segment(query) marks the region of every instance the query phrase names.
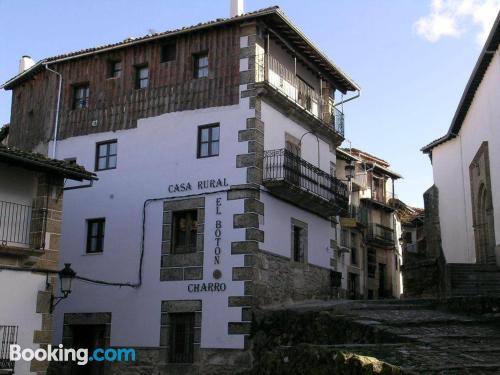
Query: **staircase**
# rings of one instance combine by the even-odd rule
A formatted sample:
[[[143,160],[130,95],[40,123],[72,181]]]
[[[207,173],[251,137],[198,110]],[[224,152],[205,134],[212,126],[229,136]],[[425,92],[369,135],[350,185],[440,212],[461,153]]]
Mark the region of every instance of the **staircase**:
[[[487,300],[492,312],[468,315],[454,313],[444,308],[443,301],[436,300],[370,301],[313,301],[263,310],[254,317],[253,334],[253,347],[258,369],[255,374],[269,374],[306,375],[331,374],[328,358],[332,358],[334,353],[349,352],[372,357],[399,367],[402,374],[449,375],[487,375],[500,374],[500,299],[488,297],[478,298],[461,297],[450,300],[445,304],[476,306],[485,304],[483,300]],[[300,367],[307,362],[306,368]]]
[[[452,296],[476,296],[480,295],[485,296],[500,296],[500,269],[497,265],[480,264],[450,263],[446,265],[446,271],[448,275],[449,285],[449,294]]]

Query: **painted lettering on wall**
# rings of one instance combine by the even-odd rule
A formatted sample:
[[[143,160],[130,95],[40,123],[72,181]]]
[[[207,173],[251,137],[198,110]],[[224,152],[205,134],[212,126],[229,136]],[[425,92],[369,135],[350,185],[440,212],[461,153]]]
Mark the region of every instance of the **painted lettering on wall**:
[[[203,190],[224,187],[228,187],[229,185],[226,178],[213,178],[215,179],[200,180],[194,184],[190,182],[184,182],[172,184],[168,185],[168,192],[171,193],[191,191],[193,190],[193,186],[197,188],[197,190]]]
[[[191,293],[212,292],[223,292],[225,291],[227,287],[225,283],[211,282],[207,283],[204,283],[188,284],[188,292]]]
[[[220,244],[222,237],[222,221],[218,218],[215,223],[215,229],[214,234],[215,238],[214,259],[214,264],[216,265],[220,264],[220,260],[221,252]],[[215,212],[216,216],[217,216],[222,214],[221,210],[222,204],[222,199],[223,198],[219,197],[216,200],[216,208]]]

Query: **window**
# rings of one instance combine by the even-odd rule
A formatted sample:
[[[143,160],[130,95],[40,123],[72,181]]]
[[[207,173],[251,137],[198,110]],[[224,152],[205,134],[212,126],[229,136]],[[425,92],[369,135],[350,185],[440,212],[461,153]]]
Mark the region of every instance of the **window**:
[[[165,62],[174,61],[176,60],[176,44],[175,42],[171,42],[161,46],[161,54],[160,61],[161,63]]]
[[[210,157],[219,155],[219,131],[220,127],[219,124],[213,124],[211,125],[206,125],[198,127],[198,153],[197,151],[198,158]]]
[[[149,83],[149,69],[147,65],[143,66],[140,66],[136,67],[136,83],[135,85],[136,89],[140,89],[147,88]]]
[[[73,99],[72,108],[75,109],[79,109],[86,108],[88,107],[89,95],[89,85],[87,84],[82,84],[73,87]]]
[[[342,229],[340,235],[341,233],[340,240],[340,245],[345,248],[348,248],[349,246],[349,242],[348,244],[349,238],[349,231],[345,229]]]
[[[199,78],[208,77],[208,53],[204,52],[206,53],[202,53],[195,55],[194,56],[194,78]]]
[[[307,262],[307,244],[308,240],[307,235],[307,224],[292,218],[292,223],[291,227],[292,233],[292,252],[291,257],[294,262],[305,263]]]
[[[76,157],[73,157],[69,158],[65,158],[64,161],[65,161],[69,164],[72,165],[76,165],[77,163],[77,159]]]
[[[122,66],[122,62],[118,60],[114,61],[110,61],[109,64],[109,72],[108,77],[111,78],[117,78],[121,76]]]
[[[368,277],[371,278],[375,278],[376,268],[377,267],[376,262],[376,251],[373,249],[368,249],[367,253],[368,273]]]
[[[412,244],[413,242],[412,236],[412,232],[405,232],[404,235],[404,240],[406,244]]]
[[[358,265],[358,256],[357,241],[356,234],[351,232],[351,265]]]
[[[189,210],[185,211],[173,212],[173,234],[172,253],[188,253],[196,251],[197,229],[197,210]]]
[[[174,363],[193,363],[194,341],[194,313],[174,313],[169,315],[170,330],[169,334],[170,344],[169,362]]]
[[[98,171],[103,170],[112,169],[116,168],[117,162],[117,140],[112,140],[110,141],[101,142],[96,144],[96,159],[95,170]]]
[[[101,218],[97,219],[87,219],[87,238],[86,253],[102,253],[103,251],[104,238],[105,224],[105,218]]]
[[[336,164],[334,162],[330,162],[330,174],[332,177],[336,177]]]

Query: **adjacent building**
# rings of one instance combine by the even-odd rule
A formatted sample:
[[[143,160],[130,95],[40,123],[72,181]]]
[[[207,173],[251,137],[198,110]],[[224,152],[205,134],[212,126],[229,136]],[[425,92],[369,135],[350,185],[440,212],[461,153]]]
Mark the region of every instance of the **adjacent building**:
[[[336,173],[339,178],[348,181],[350,193],[349,208],[340,216],[340,234],[337,243],[338,247],[337,268],[343,273],[343,281],[342,285],[348,298],[365,298],[370,299],[393,298],[399,298],[402,292],[401,274],[402,254],[400,241],[401,235],[401,222],[396,210],[395,182],[402,177],[390,169],[389,163],[377,157],[355,148],[343,149],[338,148],[337,153]],[[352,179],[348,179],[350,167]]]
[[[500,160],[500,139],[498,131],[500,122],[500,109],[498,105],[500,97],[500,53],[498,48],[500,40],[500,14],[483,48],[467,84],[448,131],[445,135],[424,147],[422,151],[430,156],[433,170],[434,184],[425,195],[426,205],[426,220],[429,206],[429,231],[426,235],[429,252],[429,258],[442,258],[446,265],[444,277],[445,289],[448,293],[463,294],[500,293],[500,281],[498,265],[500,265],[500,171],[498,167]]]
[[[24,348],[39,348],[51,343],[53,330],[51,306],[51,296],[58,295],[56,282],[59,265],[64,179],[81,181],[95,179],[95,175],[72,163],[47,158],[41,155],[6,147],[0,144],[0,345],[0,374],[44,374],[47,368],[47,362],[10,361],[9,350],[11,344],[17,344]]]
[[[109,372],[120,373],[135,366],[148,373],[228,373],[251,364],[248,339],[253,309],[265,305],[315,298],[329,298],[337,292],[337,272],[342,266],[338,257],[336,217],[348,211],[349,187],[335,175],[337,150],[344,138],[344,116],[338,108],[342,97],[354,98],[360,87],[331,61],[276,7],[191,26],[48,58],[32,64],[2,86],[12,92],[12,112],[8,144],[27,150],[34,150],[83,165],[100,177],[90,188],[76,189],[82,184],[66,183],[61,262],[70,263],[79,276],[71,296],[57,307],[54,342],[76,347],[121,346],[137,348],[139,360],[134,364],[108,364],[106,369],[90,362],[87,368],[65,368],[60,371]],[[385,186],[390,186],[386,176],[398,177],[383,164],[354,153],[363,168],[372,168],[373,196],[360,197],[373,212],[368,221],[367,273],[358,293],[373,297],[399,294],[392,276],[397,258],[394,246],[395,230]]]

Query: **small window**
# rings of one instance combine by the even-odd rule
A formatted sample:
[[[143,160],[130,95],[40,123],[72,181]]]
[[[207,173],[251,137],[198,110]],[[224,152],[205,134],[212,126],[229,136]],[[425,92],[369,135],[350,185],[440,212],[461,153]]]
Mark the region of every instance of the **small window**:
[[[356,234],[351,232],[351,244],[350,242],[351,248],[351,264],[354,265],[358,265],[358,256],[357,241]]]
[[[108,77],[111,78],[117,78],[121,76],[122,68],[122,62],[117,60],[113,61],[110,61],[109,64],[109,72]]]
[[[109,141],[101,142],[96,144],[96,157],[95,170],[98,171],[116,168],[117,164],[117,140],[113,140]]]
[[[292,242],[291,257],[294,262],[305,263],[307,262],[307,245],[308,239],[307,228],[307,224],[292,218],[292,223],[291,227],[292,235]]]
[[[87,220],[87,240],[86,253],[102,253],[103,251],[104,238],[105,224],[105,218],[100,218],[98,219],[91,219]]]
[[[89,95],[89,85],[87,84],[81,84],[83,85],[78,85],[73,87],[73,99],[72,108],[75,109],[79,109],[86,108],[88,107]]]
[[[136,67],[136,89],[140,89],[147,88],[149,83],[149,70],[148,66],[138,66],[140,67]]]
[[[169,316],[169,324],[170,328],[169,337],[169,362],[174,363],[193,363],[194,343],[194,313],[171,313]]]
[[[404,239],[406,244],[411,244],[413,243],[412,232],[405,232],[404,235]]]
[[[330,162],[330,174],[332,177],[336,177],[336,164],[334,162]]]
[[[160,62],[162,63],[176,60],[176,44],[175,42],[171,42],[165,44],[161,46],[161,53]]]
[[[201,54],[194,55],[194,78],[199,78],[208,77],[208,53],[199,53]]]
[[[376,259],[376,251],[373,249],[368,249],[367,254],[367,261],[368,265],[367,269],[369,278],[375,278],[376,270],[377,266]]]
[[[197,210],[188,210],[186,211],[173,212],[173,235],[172,252],[177,254],[182,253],[196,252],[197,230]]]
[[[198,127],[198,153],[197,151],[198,158],[202,158],[215,156],[219,156],[219,148],[220,128],[219,124],[214,124],[210,125],[206,125]]]
[[[76,157],[73,157],[69,158],[65,158],[64,161],[65,161],[69,164],[72,165],[76,165],[77,163],[77,159]]]

